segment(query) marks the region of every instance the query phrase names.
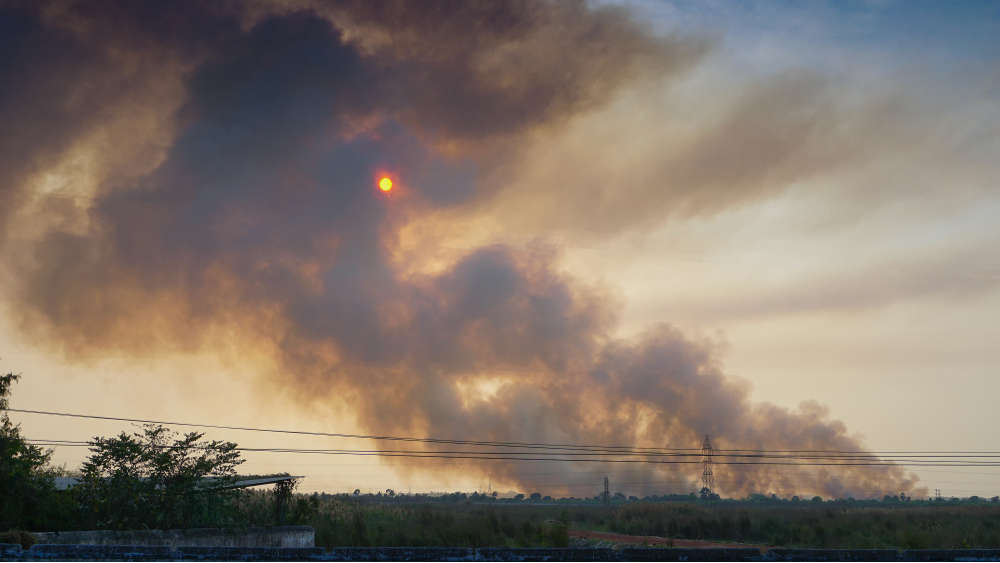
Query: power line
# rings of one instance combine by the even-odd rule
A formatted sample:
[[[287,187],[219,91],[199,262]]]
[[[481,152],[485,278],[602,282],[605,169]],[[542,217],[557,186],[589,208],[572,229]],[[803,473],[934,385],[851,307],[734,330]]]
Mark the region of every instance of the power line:
[[[702,460],[623,459],[548,457],[566,455],[561,453],[504,452],[390,450],[320,449],[236,447],[235,451],[263,453],[374,456],[394,458],[510,461],[588,462],[597,463],[638,463],[668,465],[679,465],[702,464]],[[943,462],[931,461],[855,461],[851,460],[829,461],[808,460],[802,461],[736,461],[728,460],[714,461],[716,465],[739,466],[761,465],[770,466],[868,467],[914,466],[919,467],[1000,467],[1000,462],[952,461]],[[95,445],[89,442],[53,441],[35,443],[34,445],[85,447]],[[163,445],[162,448],[168,449],[175,446]]]
[[[8,408],[9,412],[113,421],[230,430],[358,439],[477,446],[484,446],[593,452],[604,452],[616,455],[678,456],[702,457],[702,448],[656,448],[610,445],[591,445],[556,443],[449,439],[429,437],[412,437],[295,430],[237,426],[106,416],[64,412]],[[904,450],[876,451],[852,450],[822,450],[714,449],[713,454],[717,457],[780,457],[776,454],[788,454],[788,459],[804,459],[805,456],[795,454],[822,454],[813,459],[852,459],[889,458],[898,456],[939,457],[972,457],[981,458],[1000,457],[1000,450],[960,451],[933,450],[911,451]]]
[[[542,448],[547,449],[626,451],[694,451],[698,448],[674,448],[670,449],[642,448],[627,446],[583,445],[573,444],[560,444],[533,442],[488,441],[409,437],[382,435],[370,435],[346,433],[292,430],[182,422],[82,414],[62,412],[12,408],[7,411],[32,414],[150,424],[160,424],[170,426],[181,426],[229,430],[263,432],[314,436],[411,442],[506,447]]]
[[[620,453],[598,452],[522,452],[461,450],[403,450],[381,449],[375,450],[300,448],[250,447],[240,447],[244,451],[267,451],[301,453],[328,453],[351,452],[380,453],[447,454],[510,455],[595,456],[632,456],[655,457],[702,457],[706,454],[625,452]],[[936,463],[936,460],[904,458],[900,459],[896,456],[804,456],[760,454],[714,454],[716,458],[745,458],[768,459],[857,461],[877,462],[882,461],[897,463],[907,462],[917,464]],[[82,446],[95,445],[90,441],[80,441],[48,439],[30,439],[38,445],[59,446]],[[980,463],[988,462],[968,459],[970,457],[989,459],[1000,458],[1000,455],[988,456],[968,456],[951,455],[947,456],[915,456],[926,457],[966,458],[966,459],[946,460],[955,463],[975,462]],[[169,448],[174,447],[165,445],[160,447]]]

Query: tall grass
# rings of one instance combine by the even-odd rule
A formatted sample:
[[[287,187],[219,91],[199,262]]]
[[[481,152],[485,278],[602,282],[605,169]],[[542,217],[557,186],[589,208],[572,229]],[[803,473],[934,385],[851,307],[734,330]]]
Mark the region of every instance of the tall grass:
[[[631,535],[649,535],[680,539],[720,540],[791,547],[891,548],[941,548],[1000,547],[1000,506],[856,506],[849,503],[802,503],[798,505],[756,505],[745,503],[696,504],[688,503],[630,503],[615,507],[456,503],[401,504],[357,502],[345,497],[314,496],[306,502],[310,509],[298,512],[297,523],[312,525],[316,530],[317,546],[567,546],[569,529],[601,530]]]
[[[315,528],[317,545],[326,547],[341,546],[507,546],[514,547],[545,546],[556,547],[568,545],[568,524],[540,511],[529,508],[458,505],[384,505],[355,503],[339,500],[328,500],[319,504],[315,513],[305,522]]]

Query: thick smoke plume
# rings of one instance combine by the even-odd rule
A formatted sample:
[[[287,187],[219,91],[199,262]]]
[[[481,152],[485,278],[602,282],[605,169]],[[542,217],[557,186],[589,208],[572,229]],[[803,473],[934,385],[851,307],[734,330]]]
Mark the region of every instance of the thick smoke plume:
[[[490,2],[255,3],[24,2],[4,4],[0,34],[0,120],[0,216],[6,296],[23,331],[72,359],[112,352],[136,355],[201,349],[222,338],[272,354],[279,369],[273,384],[301,388],[305,397],[350,396],[360,423],[373,432],[469,439],[696,447],[707,432],[721,448],[859,450],[861,445],[820,407],[806,402],[797,413],[749,400],[746,386],[722,372],[716,348],[664,324],[631,341],[615,337],[618,303],[610,294],[559,272],[556,251],[542,243],[526,247],[495,245],[474,249],[446,263],[421,268],[422,257],[401,253],[404,226],[442,210],[471,209],[503,187],[481,179],[505,167],[522,138],[554,129],[605,103],[634,80],[682,75],[709,49],[700,38],[655,38],[620,9],[594,9],[581,2]],[[912,489],[915,482],[898,468],[806,470],[737,466],[717,468],[719,490],[731,495],[753,492],[867,496]],[[637,494],[663,491],[659,482],[698,474],[688,466],[623,465],[592,470],[635,485]],[[472,462],[465,468],[511,484],[528,483],[526,463]],[[373,178],[384,169],[398,175],[400,188],[387,198],[373,189]],[[685,492],[697,486],[693,479],[671,488]],[[581,470],[565,462],[552,469]]]

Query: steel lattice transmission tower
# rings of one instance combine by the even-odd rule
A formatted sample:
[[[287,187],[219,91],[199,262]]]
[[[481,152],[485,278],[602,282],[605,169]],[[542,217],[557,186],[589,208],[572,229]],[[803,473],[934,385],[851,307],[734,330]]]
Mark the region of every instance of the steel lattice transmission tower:
[[[715,485],[712,464],[713,448],[710,440],[710,436],[706,433],[702,446],[702,460],[703,470],[702,474],[703,492],[713,493]]]
[[[605,505],[610,505],[610,493],[609,480],[606,475],[604,478],[604,484],[603,501]]]

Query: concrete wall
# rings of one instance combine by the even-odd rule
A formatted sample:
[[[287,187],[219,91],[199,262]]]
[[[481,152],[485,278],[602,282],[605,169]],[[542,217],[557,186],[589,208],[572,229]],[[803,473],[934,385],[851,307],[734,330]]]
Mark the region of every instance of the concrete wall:
[[[302,548],[315,546],[315,533],[313,528],[308,526],[277,526],[268,527],[237,529],[226,529],[212,528],[171,530],[85,531],[32,533],[37,539],[38,544],[115,545],[144,546],[189,547],[199,546],[204,547]]]
[[[586,548],[360,548],[335,548],[327,551],[320,548],[259,548],[81,545],[47,545],[37,544],[26,550],[15,544],[0,544],[0,559],[7,561],[86,561],[95,560],[118,561],[959,561],[1000,561],[1000,549],[930,550],[906,550],[774,549],[763,552],[753,549],[638,548],[630,549]]]

